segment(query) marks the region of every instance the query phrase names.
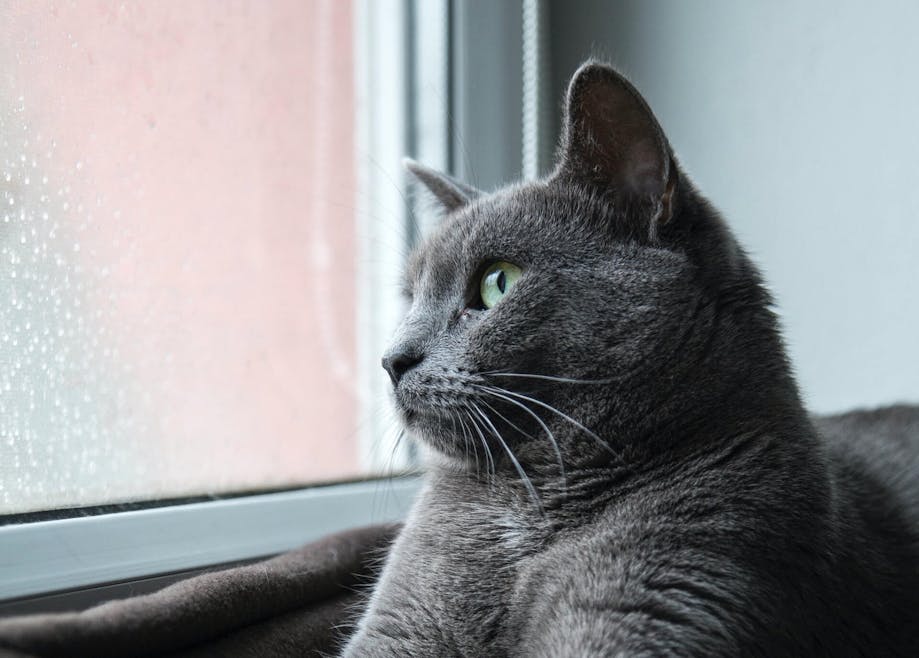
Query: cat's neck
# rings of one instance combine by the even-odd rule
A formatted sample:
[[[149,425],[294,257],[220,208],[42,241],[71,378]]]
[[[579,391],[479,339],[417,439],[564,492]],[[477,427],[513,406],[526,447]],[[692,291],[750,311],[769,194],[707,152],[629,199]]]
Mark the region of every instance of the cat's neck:
[[[788,411],[773,415],[749,405],[743,394],[727,399],[720,414],[709,414],[705,420],[672,419],[669,423],[659,420],[636,425],[628,430],[615,421],[620,440],[615,446],[615,454],[592,452],[590,459],[571,454],[579,443],[587,454],[593,441],[562,425],[552,425],[565,450],[564,469],[549,458],[529,459],[525,452],[518,460],[527,480],[506,455],[494,455],[494,464],[459,464],[451,460],[436,460],[431,468],[436,478],[454,483],[446,504],[479,504],[486,500],[492,507],[519,510],[541,520],[546,527],[558,528],[585,525],[598,515],[647,488],[658,488],[663,484],[690,477],[700,469],[734,469],[731,459],[751,446],[780,443],[790,447],[781,457],[797,464],[816,464],[819,447],[813,428],[803,410],[796,411],[793,404],[783,407]]]
[[[469,487],[495,487],[521,506],[537,503],[546,510],[568,517],[573,509],[585,518],[640,487],[667,481],[711,455],[729,454],[735,445],[779,440],[793,445],[803,454],[816,449],[816,437],[784,358],[778,333],[767,327],[760,337],[762,353],[774,356],[761,360],[753,370],[743,369],[746,362],[730,352],[745,349],[731,342],[732,331],[707,339],[708,347],[702,357],[667,371],[666,382],[650,377],[633,381],[625,390],[620,384],[603,390],[581,388],[552,403],[564,409],[565,417],[547,415],[546,425],[560,449],[557,453],[546,437],[517,447],[513,461],[508,454],[495,453],[491,464],[441,462],[441,472],[468,482]],[[529,484],[521,477],[522,469]]]

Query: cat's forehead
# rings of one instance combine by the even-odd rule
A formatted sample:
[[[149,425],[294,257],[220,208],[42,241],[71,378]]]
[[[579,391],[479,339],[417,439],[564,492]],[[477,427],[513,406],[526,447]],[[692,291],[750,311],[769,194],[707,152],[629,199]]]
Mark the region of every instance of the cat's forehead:
[[[582,247],[584,242],[589,240],[589,223],[583,220],[594,211],[585,204],[544,184],[532,184],[512,188],[484,196],[446,217],[431,236],[415,250],[409,262],[407,280],[416,281],[426,273],[443,276],[451,271],[455,273],[465,272],[487,260],[498,259],[513,260],[522,264],[544,255]]]

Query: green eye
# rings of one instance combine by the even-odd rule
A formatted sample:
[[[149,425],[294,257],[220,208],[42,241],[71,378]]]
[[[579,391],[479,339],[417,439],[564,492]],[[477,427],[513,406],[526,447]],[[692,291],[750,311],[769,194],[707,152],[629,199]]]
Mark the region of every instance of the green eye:
[[[521,268],[511,263],[504,261],[498,261],[489,267],[483,275],[480,284],[480,292],[483,305],[487,308],[491,308],[510,291],[521,275]]]

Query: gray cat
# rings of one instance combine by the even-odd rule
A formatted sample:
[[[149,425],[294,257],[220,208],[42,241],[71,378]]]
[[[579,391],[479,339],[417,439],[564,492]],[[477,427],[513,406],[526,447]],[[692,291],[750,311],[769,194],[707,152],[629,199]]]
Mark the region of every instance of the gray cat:
[[[350,656],[919,655],[919,410],[907,406],[813,422],[803,408],[761,276],[713,209],[681,171],[658,123],[638,92],[609,66],[588,62],[576,73],[567,92],[565,128],[554,172],[544,180],[484,194],[413,163],[408,166],[445,206],[446,221],[412,257],[405,281],[411,307],[383,364],[393,380],[395,402],[406,428],[432,449],[432,461],[420,498],[386,561],[381,578],[343,655]]]

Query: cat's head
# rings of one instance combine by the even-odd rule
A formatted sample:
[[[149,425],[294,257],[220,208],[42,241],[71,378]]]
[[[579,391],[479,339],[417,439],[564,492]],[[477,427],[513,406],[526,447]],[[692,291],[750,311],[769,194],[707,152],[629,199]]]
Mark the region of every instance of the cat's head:
[[[382,363],[392,378],[395,403],[407,428],[439,451],[466,461],[487,461],[486,451],[508,464],[512,454],[523,463],[571,461],[586,454],[595,458],[631,424],[638,426],[651,415],[687,406],[673,402],[677,387],[703,385],[707,378],[722,377],[706,352],[726,338],[712,333],[737,333],[735,313],[764,317],[767,335],[771,330],[766,298],[752,269],[719,219],[681,173],[661,127],[636,89],[611,68],[594,62],[581,66],[569,85],[563,134],[554,172],[544,180],[485,194],[412,162],[408,167],[444,206],[446,216],[436,232],[414,251],[404,280],[411,307]],[[724,306],[735,325],[723,327]]]

